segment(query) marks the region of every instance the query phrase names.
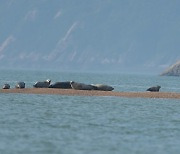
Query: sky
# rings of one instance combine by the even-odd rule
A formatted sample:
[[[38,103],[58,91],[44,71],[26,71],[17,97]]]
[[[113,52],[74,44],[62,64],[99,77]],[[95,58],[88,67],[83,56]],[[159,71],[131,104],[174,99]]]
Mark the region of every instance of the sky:
[[[180,50],[180,10],[179,8],[180,4],[179,0],[91,0],[4,0],[0,0],[0,69],[16,69],[69,71],[104,72],[133,73],[138,73],[159,74],[172,64],[180,59],[179,48]]]

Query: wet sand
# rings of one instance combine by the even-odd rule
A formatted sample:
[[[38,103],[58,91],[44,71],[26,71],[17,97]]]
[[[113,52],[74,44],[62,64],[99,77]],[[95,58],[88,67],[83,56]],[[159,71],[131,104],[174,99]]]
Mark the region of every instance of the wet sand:
[[[98,91],[94,90],[90,91],[84,90],[64,89],[45,88],[26,88],[24,89],[2,89],[1,88],[0,93],[14,93],[31,94],[42,94],[57,95],[61,95],[78,96],[114,96],[119,97],[136,98],[163,98],[180,99],[180,93],[170,92],[127,92],[109,91]]]

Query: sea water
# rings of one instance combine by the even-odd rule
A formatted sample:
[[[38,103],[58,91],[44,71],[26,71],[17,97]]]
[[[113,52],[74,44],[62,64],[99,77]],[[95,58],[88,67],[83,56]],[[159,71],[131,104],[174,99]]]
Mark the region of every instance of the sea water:
[[[180,99],[161,99],[139,98],[128,98],[105,96],[72,96],[50,95],[22,94],[4,94],[0,93],[0,153],[5,154],[33,154],[37,153],[44,154],[108,154],[135,154],[150,154],[155,153],[162,154],[171,153],[175,154],[180,152]],[[179,82],[180,78],[176,77],[166,77],[147,75],[136,75],[92,73],[52,72],[26,71],[1,71],[0,76],[0,84],[9,83],[13,89],[17,81],[24,81],[27,87],[31,87],[36,81],[40,81],[50,79],[54,82],[59,81],[74,81],[86,83],[101,83],[110,85],[114,87],[114,91],[145,91],[149,86],[158,85],[162,86],[161,91],[180,92]]]

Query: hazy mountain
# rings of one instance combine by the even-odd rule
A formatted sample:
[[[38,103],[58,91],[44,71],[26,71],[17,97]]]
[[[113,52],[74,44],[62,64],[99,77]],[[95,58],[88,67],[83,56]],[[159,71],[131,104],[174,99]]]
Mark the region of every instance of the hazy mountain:
[[[166,69],[161,75],[164,76],[180,76],[180,61],[177,62]]]
[[[179,41],[180,39],[180,8],[180,0],[153,0],[149,1],[141,0],[136,1],[132,0],[43,0],[0,0],[0,68],[13,68],[17,69],[21,68],[30,69],[45,69],[85,71],[100,71],[135,72],[140,72],[159,73],[171,64],[180,59],[179,51],[180,47]]]

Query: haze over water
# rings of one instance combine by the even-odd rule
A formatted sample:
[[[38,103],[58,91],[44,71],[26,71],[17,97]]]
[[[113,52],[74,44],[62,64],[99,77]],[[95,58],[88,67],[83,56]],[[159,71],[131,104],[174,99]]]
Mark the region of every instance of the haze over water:
[[[64,71],[65,70],[71,71],[75,70],[88,71],[106,71],[143,73],[156,74],[160,74],[166,68],[180,59],[179,50],[180,30],[179,32],[180,22],[180,0],[154,0],[148,1],[140,0],[136,1],[132,0],[79,0],[59,0],[55,1],[47,0],[0,0],[0,17],[1,21],[0,30],[0,68],[21,69],[32,69]]]

